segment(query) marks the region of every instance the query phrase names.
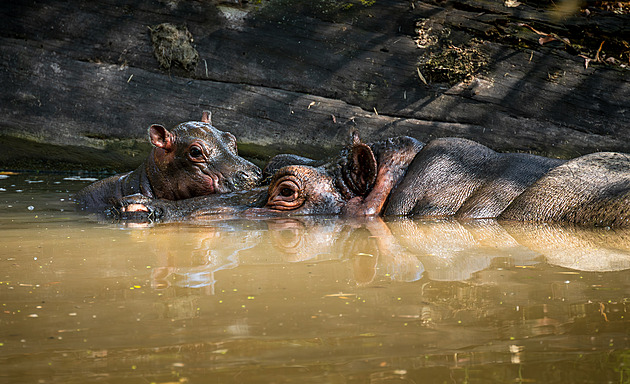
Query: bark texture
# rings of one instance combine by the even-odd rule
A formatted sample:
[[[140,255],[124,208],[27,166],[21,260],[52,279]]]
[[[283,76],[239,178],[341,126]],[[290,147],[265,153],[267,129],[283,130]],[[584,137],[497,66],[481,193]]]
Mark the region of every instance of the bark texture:
[[[185,120],[197,120],[202,110],[211,109],[215,127],[234,133],[239,139],[241,154],[262,162],[274,154],[284,151],[317,158],[336,152],[346,140],[349,122],[358,128],[365,142],[403,134],[425,141],[450,135],[472,139],[499,151],[521,151],[566,158],[597,151],[630,151],[630,81],[628,77],[630,18],[623,10],[606,10],[594,1],[565,14],[550,11],[551,2],[525,3],[512,8],[499,1],[458,0],[429,2],[387,0],[338,2],[331,0],[278,0],[230,3],[209,1],[121,0],[75,1],[49,0],[45,2],[13,1],[0,4],[0,168],[33,168],[129,170],[141,161],[148,150],[147,127],[156,122],[170,127]],[[180,31],[171,41],[155,31]]]

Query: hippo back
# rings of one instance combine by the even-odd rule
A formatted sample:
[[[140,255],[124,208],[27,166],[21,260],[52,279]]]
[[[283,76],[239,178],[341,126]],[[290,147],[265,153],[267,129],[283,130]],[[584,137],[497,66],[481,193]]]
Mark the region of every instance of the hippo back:
[[[478,143],[469,140],[456,138],[443,138],[432,141],[423,148],[411,163],[403,180],[390,195],[384,215],[412,215],[418,217],[442,217],[453,216],[463,218],[495,218],[519,195],[529,186],[552,169],[563,163],[563,161],[528,154],[510,153],[498,153]]]
[[[540,179],[514,200],[500,216],[501,219],[524,221],[550,221],[603,226],[626,226],[630,224],[630,155],[610,152],[604,152],[586,155],[572,160],[554,169]]]

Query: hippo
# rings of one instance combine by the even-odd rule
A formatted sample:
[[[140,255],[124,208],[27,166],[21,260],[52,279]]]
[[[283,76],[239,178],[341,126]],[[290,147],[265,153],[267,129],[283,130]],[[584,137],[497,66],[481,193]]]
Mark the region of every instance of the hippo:
[[[286,165],[286,157],[279,162],[284,165],[275,170],[267,189],[231,197],[220,210],[212,207],[210,196],[173,203],[132,197],[120,203],[123,210],[144,210],[164,219],[187,218],[227,211],[250,215],[307,215],[322,214],[352,216],[406,216],[420,218],[495,219],[523,221],[544,221],[603,226],[627,226],[630,222],[630,155],[610,152],[595,153],[567,161],[522,153],[500,153],[473,141],[459,138],[439,138],[425,145],[410,137],[399,137],[369,144],[362,143],[355,131],[350,147],[342,151],[337,159],[319,166],[305,165],[303,160],[293,165]]]
[[[128,195],[139,194],[149,198],[172,200],[184,199],[211,194],[225,193],[253,187],[259,182],[262,172],[256,165],[238,156],[236,139],[231,133],[218,130],[212,126],[210,111],[203,111],[201,121],[183,122],[170,131],[160,124],[150,125],[148,132],[153,148],[142,164],[134,171],[109,177],[91,184],[77,193],[73,198],[82,209],[98,212],[110,207],[115,202]]]

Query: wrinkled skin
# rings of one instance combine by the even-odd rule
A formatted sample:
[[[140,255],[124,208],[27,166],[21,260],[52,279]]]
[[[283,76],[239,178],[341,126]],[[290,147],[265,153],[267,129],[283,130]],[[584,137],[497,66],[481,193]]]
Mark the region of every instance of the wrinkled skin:
[[[325,214],[352,216],[401,216],[474,219],[489,218],[523,221],[545,221],[607,226],[625,226],[630,224],[630,155],[615,153],[597,153],[566,161],[525,154],[502,154],[469,140],[453,138],[437,139],[424,146],[413,139],[404,137],[367,145],[362,143],[355,134],[351,147],[343,152],[338,160],[318,167],[300,164],[280,167],[272,178],[266,194],[262,191],[257,191],[257,198],[230,205],[228,211],[244,215],[302,215]],[[152,207],[157,207],[165,219],[195,217],[208,213],[206,208],[216,203],[205,198],[182,201],[177,206],[148,200],[137,201],[132,198],[123,201],[123,205],[132,205],[131,210],[155,211]]]
[[[100,211],[111,206],[115,202],[128,195],[139,194],[149,198],[172,200],[178,200],[211,194],[224,193],[251,188],[257,184],[261,177],[261,171],[257,166],[238,156],[235,136],[227,132],[219,131],[211,125],[210,112],[204,111],[200,122],[188,122],[180,124],[170,131],[160,125],[152,125],[149,129],[149,136],[154,147],[145,161],[134,171],[104,179],[90,185],[77,193],[74,198],[82,208],[92,211]]]
[[[322,165],[326,163],[325,161],[318,161],[308,158],[292,154],[280,154],[273,157],[265,166],[263,170],[263,183],[268,184],[273,177],[277,171],[286,166],[295,165],[305,165],[313,167],[317,167]]]
[[[499,215],[500,219],[527,221],[568,222],[572,223],[614,227],[623,227],[630,226],[630,155],[621,153],[601,152],[582,156],[572,160],[552,170],[520,195]]]
[[[403,215],[425,217],[492,218],[497,217],[518,196],[550,170],[564,163],[564,161],[527,154],[515,153],[498,153],[478,143],[466,139],[446,138],[435,140],[426,145],[410,165],[405,178],[391,195],[383,215]]]

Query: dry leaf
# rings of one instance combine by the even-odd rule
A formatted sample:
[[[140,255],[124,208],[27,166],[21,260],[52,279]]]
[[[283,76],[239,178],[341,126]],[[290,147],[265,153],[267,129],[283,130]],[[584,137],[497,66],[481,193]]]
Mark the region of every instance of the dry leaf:
[[[426,85],[428,85],[427,81],[426,80],[422,74],[421,73],[419,68],[417,68],[417,73],[421,81]]]
[[[538,41],[540,45],[544,45],[546,43],[556,40],[553,36],[547,35],[546,36],[540,37]]]

